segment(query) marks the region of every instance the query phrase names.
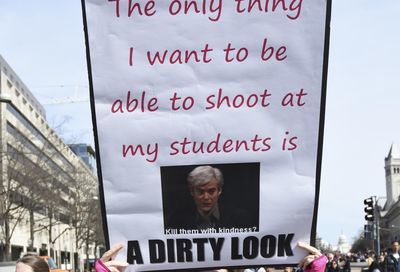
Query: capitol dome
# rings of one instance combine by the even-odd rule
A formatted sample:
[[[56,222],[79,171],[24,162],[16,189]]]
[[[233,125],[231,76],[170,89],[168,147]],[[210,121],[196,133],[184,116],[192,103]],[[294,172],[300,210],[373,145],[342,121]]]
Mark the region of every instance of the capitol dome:
[[[337,249],[343,254],[345,254],[349,252],[351,248],[347,240],[347,238],[343,233],[339,236],[338,241]]]

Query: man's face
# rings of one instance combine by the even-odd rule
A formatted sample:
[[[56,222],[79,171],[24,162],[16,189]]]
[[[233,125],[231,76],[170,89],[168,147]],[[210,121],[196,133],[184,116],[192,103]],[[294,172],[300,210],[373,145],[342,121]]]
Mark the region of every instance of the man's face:
[[[200,213],[207,214],[214,208],[218,201],[220,195],[222,191],[216,179],[211,179],[211,180],[204,184],[192,187],[191,192],[197,208]]]
[[[399,243],[398,242],[394,242],[393,244],[392,242],[392,251],[396,253],[399,251]]]

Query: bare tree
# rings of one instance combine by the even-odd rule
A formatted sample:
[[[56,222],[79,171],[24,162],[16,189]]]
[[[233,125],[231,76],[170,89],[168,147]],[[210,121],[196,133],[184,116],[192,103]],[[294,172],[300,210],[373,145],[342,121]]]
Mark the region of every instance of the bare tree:
[[[94,180],[88,172],[78,172],[75,177],[76,181],[75,194],[76,194],[75,201],[71,210],[75,231],[75,246],[78,250],[84,248],[86,257],[86,266],[89,267],[89,249],[92,244],[95,251],[95,253],[98,246],[104,245],[104,235],[102,227],[102,222],[101,213],[96,180]]]
[[[26,213],[32,211],[37,202],[36,199],[38,188],[36,185],[38,180],[45,178],[47,176],[43,170],[32,160],[32,152],[25,150],[25,146],[19,141],[9,141],[6,150],[2,155],[2,163],[6,165],[2,169],[6,172],[2,174],[2,186],[0,191],[1,197],[1,215],[4,227],[3,234],[5,242],[3,256],[5,260],[10,260],[10,242],[16,228],[24,217]]]
[[[45,137],[41,134],[31,135],[31,137],[26,136],[10,124],[7,124],[8,136],[5,142],[7,143],[3,150],[1,158],[3,179],[0,188],[0,216],[1,222],[4,227],[1,229],[4,240],[3,260],[10,260],[10,242],[16,228],[28,212],[29,214],[29,225],[30,233],[29,246],[28,250],[32,250],[36,232],[47,230],[50,245],[54,244],[53,229],[56,225],[70,223],[65,219],[69,216],[69,202],[66,200],[71,192],[69,188],[75,181],[68,172],[74,172],[74,166],[69,164],[61,154],[61,150],[53,145],[50,140],[56,136],[50,133]]]
[[[40,132],[26,124],[29,129],[21,127],[17,128],[7,121],[6,127],[7,133],[3,133],[0,164],[3,178],[0,182],[0,235],[4,243],[4,247],[0,248],[1,254],[0,259],[10,260],[11,240],[18,225],[29,221],[29,237],[28,250],[32,250],[35,243],[35,234],[41,232],[47,232],[50,255],[54,257],[53,245],[67,230],[71,230],[71,224],[75,231],[75,248],[82,248],[84,244],[87,251],[89,248],[88,244],[100,245],[104,243],[103,234],[101,228],[101,216],[97,214],[100,210],[98,200],[97,186],[97,182],[89,168],[85,167],[83,162],[76,159],[70,160],[64,155],[65,151],[70,152],[69,147],[61,142],[60,138],[51,130],[46,132]],[[53,232],[56,226],[62,226],[57,232]]]

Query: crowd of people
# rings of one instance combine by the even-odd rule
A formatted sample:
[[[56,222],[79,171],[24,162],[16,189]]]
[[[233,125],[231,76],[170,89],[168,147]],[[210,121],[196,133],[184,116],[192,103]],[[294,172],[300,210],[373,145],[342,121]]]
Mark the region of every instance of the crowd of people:
[[[336,253],[336,254],[331,253],[323,254],[316,249],[302,242],[299,246],[310,253],[302,260],[297,267],[286,267],[282,268],[283,272],[351,272],[350,262],[354,256],[348,254],[344,255]],[[381,252],[378,256],[373,250],[369,252],[365,259],[366,263],[366,268],[362,271],[369,272],[400,272],[400,267],[399,263],[400,257],[400,249],[399,242],[393,241],[390,248]],[[124,262],[115,261],[114,258],[122,248],[122,245],[115,245],[100,258],[96,264],[96,272],[119,272],[129,265]],[[36,256],[30,255],[26,255],[17,261],[16,272],[50,272],[48,265],[44,260]],[[244,272],[273,272],[276,268],[261,267],[257,268],[251,268],[240,270]],[[206,272],[231,272],[223,268],[218,270],[209,270]]]
[[[305,272],[324,272],[325,265],[327,262],[325,255],[321,254],[316,248],[304,243],[298,243],[299,247],[305,250],[309,253],[299,264],[297,268]],[[96,272],[122,272],[128,265],[128,263],[113,260],[115,257],[122,248],[122,245],[119,244],[114,246],[101,257],[96,263]],[[16,264],[16,272],[51,272],[51,271],[46,261],[36,255],[27,254],[19,259]],[[260,267],[258,268],[251,268],[240,270],[244,272],[273,272],[275,268],[266,268]],[[230,270],[224,269],[218,269],[214,270],[201,271],[204,272],[231,272]],[[282,272],[293,272],[296,270],[292,267],[285,267]]]
[[[298,246],[309,253],[299,264],[299,268],[305,272],[324,272],[325,265],[327,262],[325,255],[321,254],[319,250],[307,244],[299,242]],[[114,246],[101,257],[96,263],[96,272],[122,272],[128,265],[128,263],[113,260],[115,257],[122,248],[120,244]],[[33,255],[25,255],[17,261],[16,268],[16,272],[50,272],[50,268],[44,260],[37,256]],[[273,271],[273,268],[252,268],[244,269],[244,272],[269,272]],[[206,272],[229,272],[225,269],[218,269],[216,270],[209,270]],[[289,267],[284,268],[284,272],[294,272],[293,268]]]
[[[396,272],[400,271],[399,258],[400,258],[399,254],[400,248],[398,241],[392,241],[390,249],[382,251],[378,256],[373,251],[369,252],[366,260],[368,267],[369,272]]]
[[[344,255],[328,253],[327,256],[328,262],[326,266],[325,272],[351,272],[350,261],[361,260],[366,262],[366,265],[364,269],[361,269],[365,272],[400,272],[399,257],[400,247],[398,241],[393,241],[389,249],[381,251],[379,255],[372,251],[367,252],[365,256],[363,255],[359,256],[355,254],[350,254]]]
[[[350,255],[346,255],[335,253],[337,254],[329,253],[327,254],[326,254],[328,261],[325,270],[325,272],[349,272],[351,271],[350,264]]]

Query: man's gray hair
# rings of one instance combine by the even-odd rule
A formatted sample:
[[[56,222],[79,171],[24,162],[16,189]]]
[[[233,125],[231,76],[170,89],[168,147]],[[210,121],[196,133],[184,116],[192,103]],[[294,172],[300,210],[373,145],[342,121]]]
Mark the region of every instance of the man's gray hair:
[[[189,186],[191,187],[204,184],[215,178],[219,184],[219,187],[222,188],[223,184],[224,184],[222,172],[218,169],[210,166],[198,166],[189,173],[187,178]]]

